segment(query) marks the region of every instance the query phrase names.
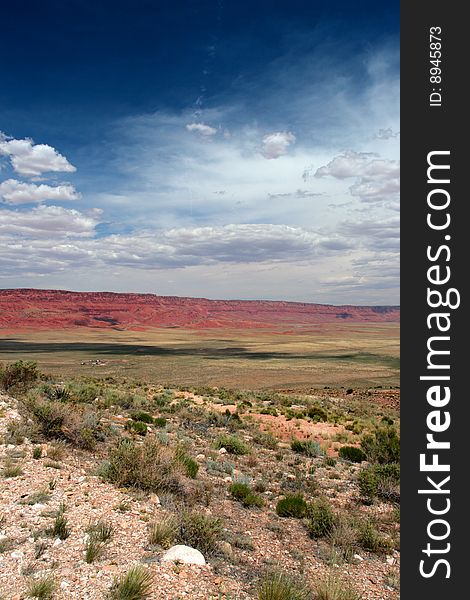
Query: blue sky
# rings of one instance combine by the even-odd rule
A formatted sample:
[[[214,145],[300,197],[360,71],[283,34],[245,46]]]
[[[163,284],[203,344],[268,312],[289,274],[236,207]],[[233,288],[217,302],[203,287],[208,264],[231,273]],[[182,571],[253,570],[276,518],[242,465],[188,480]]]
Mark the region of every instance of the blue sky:
[[[0,197],[1,286],[151,292],[158,294],[218,298],[278,299],[355,304],[397,304],[399,297],[398,249],[399,241],[399,3],[293,1],[275,2],[52,1],[26,1],[2,9],[2,84],[0,91]]]

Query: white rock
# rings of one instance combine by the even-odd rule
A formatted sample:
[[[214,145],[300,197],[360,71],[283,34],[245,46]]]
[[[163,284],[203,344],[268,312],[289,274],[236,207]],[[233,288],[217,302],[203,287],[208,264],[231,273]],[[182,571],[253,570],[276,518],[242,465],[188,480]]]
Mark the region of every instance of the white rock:
[[[59,538],[58,538],[54,541],[53,546],[54,547],[56,547],[62,544],[62,540]]]
[[[226,448],[222,447],[221,447],[218,452],[220,454],[226,454],[227,452]]]
[[[11,553],[10,556],[15,559],[22,559],[24,555],[24,553],[20,551],[15,551]]]
[[[41,503],[37,503],[31,506],[33,507],[30,507],[34,510],[40,510],[44,508],[45,508],[46,505]]]
[[[230,483],[232,482],[232,478],[231,476],[228,476],[224,477],[224,482],[226,483]]]
[[[354,554],[353,558],[358,561],[360,562],[364,560],[363,557],[358,554]]]
[[[387,564],[392,565],[396,562],[395,561],[394,557],[387,557],[386,560]]]
[[[67,589],[70,585],[70,583],[69,582],[64,580],[60,584],[60,588],[63,589]]]
[[[198,454],[196,457],[197,460],[204,460],[206,458],[204,454]]]
[[[205,559],[201,552],[195,549],[188,546],[182,545],[175,545],[168,550],[161,558],[162,562],[178,562],[188,564],[205,565],[206,563]]]

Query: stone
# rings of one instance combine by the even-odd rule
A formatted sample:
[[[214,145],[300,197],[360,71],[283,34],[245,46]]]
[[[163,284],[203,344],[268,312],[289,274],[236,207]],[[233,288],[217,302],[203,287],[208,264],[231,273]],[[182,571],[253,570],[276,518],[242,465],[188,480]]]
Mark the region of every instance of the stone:
[[[11,553],[10,556],[15,559],[22,559],[24,555],[24,553],[20,551],[15,551]]]
[[[226,454],[227,452],[226,448],[222,447],[218,450],[218,453],[222,455],[222,454]]]
[[[360,562],[364,560],[363,557],[358,554],[354,554],[353,558],[358,561]]]
[[[165,552],[161,559],[162,562],[178,562],[188,564],[205,565],[206,563],[205,559],[201,552],[188,546],[182,545],[175,545]]]

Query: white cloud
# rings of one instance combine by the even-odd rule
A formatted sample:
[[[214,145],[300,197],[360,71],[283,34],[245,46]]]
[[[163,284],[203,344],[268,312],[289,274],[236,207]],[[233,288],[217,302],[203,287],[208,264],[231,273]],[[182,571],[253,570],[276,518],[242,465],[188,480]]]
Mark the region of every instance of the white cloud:
[[[264,157],[268,159],[275,159],[287,154],[290,145],[296,142],[295,134],[287,131],[283,132],[277,132],[264,136],[261,152]]]
[[[200,133],[203,136],[212,136],[217,133],[217,129],[205,124],[201,123],[193,123],[185,125],[188,131]]]
[[[389,128],[385,129],[379,129],[375,137],[377,139],[383,140],[387,140],[397,138],[400,134],[400,132],[396,132],[391,129],[392,128]]]
[[[98,222],[93,215],[88,216],[78,211],[55,206],[46,206],[42,205],[27,211],[22,211],[6,209],[0,211],[0,236],[9,236],[10,243],[17,244],[22,239],[50,238],[52,243],[55,238],[80,237],[92,237]]]
[[[13,168],[18,174],[29,177],[41,175],[46,172],[73,172],[77,169],[68,162],[66,158],[60,154],[52,147],[46,144],[35,144],[31,139],[5,139],[4,135],[4,139],[0,139],[0,155],[9,156]]]
[[[384,159],[373,153],[348,151],[334,158],[324,166],[318,168],[315,174],[316,178],[330,177],[340,180],[356,178],[355,183],[349,187],[350,194],[359,198],[362,202],[377,203],[396,201],[398,197],[400,186],[399,180],[400,168],[398,160]]]
[[[40,203],[47,200],[58,201],[71,201],[80,199],[80,195],[71,184],[66,184],[55,186],[51,186],[44,184],[39,185],[30,183],[21,182],[14,179],[9,179],[0,183],[0,197],[8,204],[13,205],[17,205],[29,203]]]

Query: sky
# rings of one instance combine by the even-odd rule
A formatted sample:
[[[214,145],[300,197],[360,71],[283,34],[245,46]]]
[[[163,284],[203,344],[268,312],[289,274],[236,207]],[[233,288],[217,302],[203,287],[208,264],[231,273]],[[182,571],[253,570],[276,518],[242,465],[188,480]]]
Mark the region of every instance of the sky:
[[[14,287],[129,292],[227,299],[259,299],[346,304],[399,304],[399,2],[342,1],[128,0],[23,0],[2,6],[2,40],[0,106],[0,288]]]

